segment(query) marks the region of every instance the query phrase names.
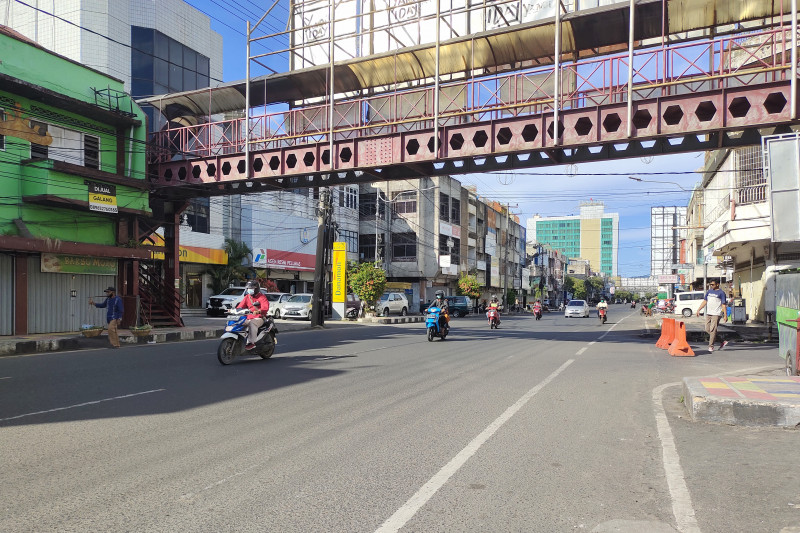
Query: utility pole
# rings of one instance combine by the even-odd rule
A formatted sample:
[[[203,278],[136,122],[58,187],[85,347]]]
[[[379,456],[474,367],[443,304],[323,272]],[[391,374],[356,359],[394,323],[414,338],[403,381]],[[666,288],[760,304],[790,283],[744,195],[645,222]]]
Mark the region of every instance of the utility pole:
[[[317,209],[318,225],[315,270],[311,315],[311,326],[324,326],[324,303],[326,283],[327,255],[329,230],[332,211],[331,198],[331,194],[329,188],[320,188],[319,201]]]
[[[507,263],[508,259],[508,253],[510,221],[510,208],[509,204],[506,204],[506,225],[504,249],[503,266],[503,296],[504,308],[508,311],[507,292],[507,287],[508,267]]]

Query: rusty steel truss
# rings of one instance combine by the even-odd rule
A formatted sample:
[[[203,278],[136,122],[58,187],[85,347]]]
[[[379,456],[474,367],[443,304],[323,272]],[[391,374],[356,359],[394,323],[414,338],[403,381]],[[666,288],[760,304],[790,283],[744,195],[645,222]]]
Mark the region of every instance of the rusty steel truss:
[[[423,87],[397,89],[375,95],[337,100],[332,106],[327,103],[194,126],[171,127],[152,135],[150,183],[163,196],[179,198],[313,186],[327,186],[366,181],[549,166],[606,159],[706,150],[759,143],[762,132],[781,133],[796,124],[796,23],[742,34],[635,49],[620,54],[541,66],[507,74],[485,75]]]

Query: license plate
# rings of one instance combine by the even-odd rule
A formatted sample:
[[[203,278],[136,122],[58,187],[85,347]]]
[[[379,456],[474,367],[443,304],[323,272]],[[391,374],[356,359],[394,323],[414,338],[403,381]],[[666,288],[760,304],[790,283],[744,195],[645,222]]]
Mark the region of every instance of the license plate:
[[[429,319],[436,319],[437,317],[437,315],[433,314],[428,314],[427,317]]]

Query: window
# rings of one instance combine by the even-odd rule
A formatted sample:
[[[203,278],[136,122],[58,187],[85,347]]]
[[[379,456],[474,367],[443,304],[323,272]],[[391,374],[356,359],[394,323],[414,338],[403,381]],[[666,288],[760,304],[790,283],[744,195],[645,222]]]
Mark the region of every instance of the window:
[[[375,252],[375,248],[376,234],[361,234],[359,237],[359,256],[362,261],[376,261]],[[380,258],[385,257],[384,252],[384,239],[383,234],[378,234],[378,251]]]
[[[455,238],[445,235],[439,234],[439,251],[441,255],[451,255],[451,264],[456,265],[460,263],[460,239]],[[452,241],[452,247],[448,247],[448,240]]]
[[[49,154],[48,146],[38,144],[31,142],[31,159],[47,159]],[[30,121],[29,125],[31,129],[35,130],[38,134],[44,136],[48,131],[48,125],[44,123],[36,121]]]
[[[449,221],[449,214],[450,216],[449,207],[449,196],[443,193],[440,193],[439,208],[439,219],[445,221]]]
[[[357,253],[359,248],[359,237],[357,232],[353,231],[341,230],[339,233],[339,240],[346,243],[347,252],[353,253]]]
[[[451,210],[450,221],[455,224],[460,224],[460,200],[453,198],[451,200]]]
[[[185,213],[186,217],[186,221],[192,228],[193,232],[209,234],[210,230],[209,216],[210,202],[209,198],[196,198],[191,200]]]
[[[379,209],[378,214],[380,218],[384,218],[386,210],[386,199],[384,193],[380,192],[380,202],[376,201],[377,193],[363,193],[359,195],[359,213],[360,217],[367,220],[375,218],[376,207]]]
[[[412,214],[417,212],[417,195],[416,191],[404,191],[400,192],[394,193],[392,202],[394,215],[407,214]]]
[[[397,233],[392,235],[392,259],[395,261],[416,261],[416,234],[412,232],[409,233]]]
[[[86,135],[84,137],[84,166],[89,168],[100,169],[100,139],[97,137]]]
[[[356,188],[352,187],[343,187],[339,189],[339,207],[344,207],[350,209],[354,209],[357,207],[357,203],[358,193]]]

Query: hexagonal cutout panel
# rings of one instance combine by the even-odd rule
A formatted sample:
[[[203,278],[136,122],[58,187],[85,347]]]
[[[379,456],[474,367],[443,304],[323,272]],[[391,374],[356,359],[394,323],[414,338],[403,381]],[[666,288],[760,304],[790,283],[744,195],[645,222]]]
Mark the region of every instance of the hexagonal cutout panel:
[[[782,93],[771,93],[764,102],[764,107],[769,114],[774,114],[782,112],[788,102]]]
[[[256,157],[253,162],[253,168],[255,172],[259,172],[263,169],[264,165],[263,159],[260,157]]]
[[[303,157],[303,161],[306,167],[310,167],[314,164],[315,158],[314,154],[311,152],[306,152]]]
[[[186,167],[180,167],[178,171],[178,179],[181,180],[185,180],[188,174]]]
[[[349,147],[345,147],[341,150],[340,155],[340,159],[341,161],[346,163],[350,161],[352,157],[352,151]]]
[[[483,148],[486,144],[489,137],[484,130],[478,130],[474,135],[472,140],[476,148]]]
[[[676,105],[672,105],[667,107],[663,115],[664,122],[668,125],[674,126],[680,123],[684,115],[684,114],[680,106]]]
[[[278,156],[272,156],[269,161],[268,165],[272,171],[276,171],[279,169],[280,165],[280,160]]]
[[[463,146],[465,141],[462,134],[456,132],[450,139],[449,144],[452,150],[460,150]]]
[[[222,166],[221,168],[222,172],[225,176],[229,175],[232,169],[232,166],[229,161],[225,161]]]
[[[707,122],[712,120],[717,111],[716,107],[712,101],[703,101],[696,107],[695,114],[700,122]]]
[[[202,168],[198,165],[193,165],[191,173],[195,179],[199,179],[202,173]]]
[[[558,127],[558,137],[560,138],[562,137],[565,130],[563,123],[559,120]],[[552,122],[548,127],[548,128],[547,132],[549,137],[552,139],[554,134],[554,125]]]
[[[164,173],[164,177],[166,181],[171,181],[173,176],[173,172],[171,168],[167,168]]]
[[[210,163],[207,167],[206,171],[208,176],[211,177],[215,176],[217,171],[217,168],[215,163]]]
[[[330,150],[328,149],[329,150],[324,150],[321,156],[321,159],[322,163],[326,165],[330,165]]]
[[[525,142],[533,142],[538,135],[538,127],[534,124],[527,124],[522,131],[522,136]]]
[[[286,159],[286,164],[288,168],[292,168],[292,169],[296,167],[298,161],[296,155],[294,154],[289,154]]]
[[[410,139],[407,144],[406,146],[406,150],[409,155],[415,155],[418,153],[420,146],[419,142],[415,139]]]
[[[576,121],[575,128],[576,133],[580,136],[585,136],[589,134],[593,128],[593,124],[590,118],[586,117],[581,117]]]
[[[638,129],[643,129],[648,128],[652,120],[652,116],[650,112],[646,109],[642,109],[635,112],[632,120],[634,127]]]
[[[732,116],[736,118],[742,118],[746,116],[751,108],[751,105],[747,97],[735,97],[731,102],[728,109]]]
[[[435,137],[431,136],[427,144],[428,151],[431,153],[434,153],[435,149],[435,145],[434,138]]]
[[[237,170],[239,174],[244,174],[246,170],[246,163],[244,159],[238,161],[237,166]]]
[[[512,139],[513,135],[509,127],[502,127],[498,132],[496,136],[497,140],[500,145],[508,145]]]
[[[618,114],[612,113],[607,115],[603,121],[602,124],[605,131],[610,133],[618,131],[622,123],[621,119]]]

